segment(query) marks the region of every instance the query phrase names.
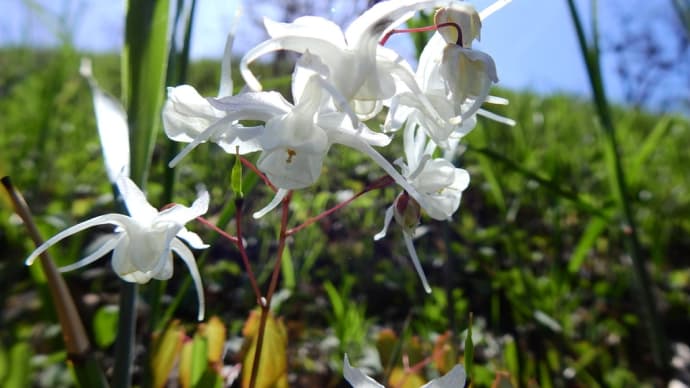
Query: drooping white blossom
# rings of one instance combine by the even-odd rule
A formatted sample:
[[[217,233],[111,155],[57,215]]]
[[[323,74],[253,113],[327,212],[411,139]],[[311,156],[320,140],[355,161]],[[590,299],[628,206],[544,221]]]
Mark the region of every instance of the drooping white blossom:
[[[90,254],[74,263],[59,269],[64,272],[85,266],[97,260],[112,251],[112,268],[119,277],[128,282],[144,284],[152,279],[163,280],[171,279],[173,272],[173,252],[179,256],[189,269],[196,288],[199,304],[198,319],[202,320],[204,316],[204,300],[200,274],[193,253],[182,241],[183,240],[196,249],[202,249],[208,247],[197,234],[186,229],[184,224],[207,212],[210,197],[204,190],[191,207],[175,205],[160,212],[148,203],[144,194],[128,177],[121,176],[116,180],[118,189],[123,198],[130,216],[114,213],[99,216],[73,226],[57,234],[38,247],[26,260],[26,264],[30,265],[46,250],[60,241],[83,230],[100,225],[116,225],[114,232],[100,239],[99,244]]]

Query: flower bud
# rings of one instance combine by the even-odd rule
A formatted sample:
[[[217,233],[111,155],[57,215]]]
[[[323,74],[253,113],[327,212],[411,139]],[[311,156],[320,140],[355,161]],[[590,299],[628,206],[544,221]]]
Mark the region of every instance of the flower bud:
[[[412,230],[419,222],[421,215],[421,208],[418,202],[405,191],[402,191],[396,198],[393,205],[394,209],[394,217],[397,223],[402,226],[406,230]]]
[[[471,43],[475,38],[480,41],[481,20],[475,8],[471,4],[463,3],[459,3],[450,8],[440,8],[435,14],[435,23],[437,27],[443,24],[444,26],[437,28],[440,34],[448,44],[459,45],[466,48],[471,47]],[[455,25],[455,28],[451,25]]]

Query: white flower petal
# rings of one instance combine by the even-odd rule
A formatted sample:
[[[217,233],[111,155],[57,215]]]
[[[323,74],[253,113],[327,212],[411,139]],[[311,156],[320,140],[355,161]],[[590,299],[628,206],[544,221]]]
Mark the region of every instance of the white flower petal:
[[[449,4],[447,0],[396,0],[394,1],[381,1],[370,8],[362,14],[349,25],[345,32],[346,39],[349,45],[355,45],[372,38],[379,40],[384,32],[394,28],[413,16],[415,12],[424,9],[428,9]]]
[[[128,217],[121,214],[114,214],[108,214],[96,217],[80,223],[60,232],[46,241],[38,247],[32,253],[25,261],[26,265],[30,265],[44,252],[53,245],[67,237],[68,237],[90,227],[99,225],[110,224],[118,226],[123,226],[127,223],[131,222]]]
[[[155,269],[151,271],[152,278],[158,280],[168,280],[172,278],[173,272],[173,260],[172,255],[168,253],[165,258],[160,261],[158,265]]]
[[[477,114],[497,122],[510,126],[514,126],[516,125],[516,121],[512,119],[502,116],[486,110],[482,109],[478,109]]]
[[[198,197],[193,203],[191,207],[187,207],[183,205],[177,204],[160,212],[155,218],[155,223],[166,222],[183,225],[206,213],[208,209],[210,199],[208,191],[203,190]]]
[[[207,128],[220,119],[225,116],[225,113],[213,107],[208,99],[201,96],[192,86],[186,85],[179,85],[181,86],[167,88],[168,96],[163,109],[162,117],[164,129],[167,136],[174,141],[185,142],[190,142],[194,139]]]
[[[403,235],[405,243],[407,249],[416,271],[422,283],[424,289],[426,293],[431,293],[431,289],[429,285],[426,277],[418,257],[412,239],[412,237],[409,232],[403,230]]]
[[[317,180],[320,175],[326,150],[313,152],[306,150],[294,150],[287,148],[276,148],[269,151],[264,151],[257,162],[257,166],[261,171],[265,173],[269,180],[278,188],[291,190],[304,188],[312,185]]]
[[[237,95],[214,99],[209,99],[209,102],[217,109],[236,115],[237,120],[250,120],[267,121],[276,116],[284,114],[290,111],[293,107],[280,93],[273,91],[267,92],[245,92]]]
[[[494,61],[489,55],[476,50],[466,49],[456,46],[448,45],[444,50],[440,71],[455,102],[461,106],[461,111],[457,117],[449,120],[452,124],[458,124],[475,114],[487,97],[492,83],[498,82]]]
[[[344,377],[350,384],[354,388],[386,388],[380,384],[370,377],[365,374],[360,370],[352,367],[349,362],[347,354],[345,354],[344,358],[343,373]]]
[[[370,145],[380,147],[387,146],[391,141],[391,137],[384,134],[373,131],[363,123],[356,129],[352,127],[348,116],[339,112],[331,112],[320,114],[317,119],[317,125],[325,130],[331,143],[349,143],[342,138],[353,137],[357,137],[363,140]]]
[[[394,209],[393,205],[392,205],[387,208],[387,209],[385,213],[384,220],[384,225],[381,231],[374,236],[374,240],[377,241],[381,239],[386,236],[388,228],[394,216]]]
[[[248,67],[251,62],[266,54],[276,51],[285,50],[303,53],[309,51],[325,60],[330,59],[342,58],[342,48],[338,47],[334,42],[315,37],[285,36],[264,41],[260,43],[246,53],[240,63],[240,71],[248,87],[254,91],[262,91],[262,86]],[[313,36],[319,36],[318,30]]]
[[[195,259],[191,251],[179,240],[176,239],[172,241],[171,249],[178,254],[188,267],[197,292],[199,306],[198,315],[198,320],[201,321],[204,319],[205,311],[204,290],[202,285],[201,276]]]
[[[312,38],[316,36],[331,43],[341,49],[346,49],[345,39],[341,29],[337,24],[327,19],[316,16],[302,16],[289,23],[284,23],[276,22],[268,18],[264,17],[264,25],[270,38],[295,37]]]
[[[226,117],[221,119],[214,123],[203,131],[167,164],[171,168],[175,167],[178,163],[198,145],[207,141],[211,138],[219,133],[228,125],[236,119],[233,117]]]
[[[161,269],[165,262],[170,256],[170,244],[182,226],[178,224],[163,225],[155,224],[149,229],[140,227],[132,230],[127,230],[129,242],[126,246],[123,244],[115,248],[115,253],[122,251],[122,255],[127,257],[129,261],[136,271],[140,271],[152,277]]]
[[[466,373],[462,365],[458,364],[450,371],[445,375],[431,381],[419,388],[461,388],[465,386],[466,380]]]
[[[177,236],[186,242],[192,247],[196,249],[204,249],[209,247],[210,245],[204,243],[202,239],[195,233],[190,231],[183,227],[177,234]]]
[[[111,265],[114,271],[119,277],[125,281],[133,283],[145,284],[152,278],[151,274],[140,271],[133,263],[131,259],[132,252],[129,248],[131,242],[129,234],[124,234],[121,241],[113,251]]]
[[[274,197],[267,206],[258,211],[252,214],[254,219],[258,219],[262,217],[269,212],[278,206],[287,195],[291,191],[286,189],[278,189]]]
[[[102,257],[106,254],[113,250],[119,243],[123,235],[118,233],[106,236],[106,239],[94,252],[72,264],[59,268],[59,272],[66,272],[88,265]]]
[[[122,196],[128,211],[134,220],[144,223],[150,223],[159,212],[154,207],[149,204],[144,194],[132,180],[125,176],[122,175],[117,178],[116,184],[119,192]]]

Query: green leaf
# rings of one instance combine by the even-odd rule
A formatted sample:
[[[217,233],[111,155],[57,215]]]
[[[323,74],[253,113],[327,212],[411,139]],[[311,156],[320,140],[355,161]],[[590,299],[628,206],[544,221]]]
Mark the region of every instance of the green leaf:
[[[338,292],[334,286],[330,281],[326,281],[323,285],[324,289],[328,296],[330,302],[332,306],[333,315],[335,320],[341,319],[344,315],[345,309],[343,301]]]
[[[139,0],[129,2],[126,21],[125,42],[122,55],[122,81],[124,105],[127,109],[130,132],[131,154],[131,179],[143,188],[146,181],[155,139],[160,123],[160,111],[162,106],[168,60],[169,30],[169,0]]]
[[[281,271],[283,278],[284,283],[284,287],[289,290],[295,290],[296,284],[294,262],[293,262],[290,249],[286,246],[283,252],[282,259],[281,267]]]
[[[589,221],[586,228],[576,247],[575,248],[568,265],[568,270],[570,273],[574,273],[578,272],[591,248],[598,238],[608,225],[608,221],[604,219],[596,217]]]
[[[10,350],[9,363],[12,367],[8,371],[7,379],[3,382],[3,386],[7,388],[22,388],[30,386],[30,378],[32,374],[30,370],[30,361],[32,353],[30,345],[26,342],[20,342],[13,345]]]
[[[192,386],[198,386],[199,382],[206,371],[208,366],[208,340],[204,335],[197,333],[194,337],[192,348],[190,381]]]
[[[96,312],[93,319],[94,341],[101,348],[106,348],[113,344],[116,338],[117,332],[117,325],[119,313],[118,307],[114,305],[107,305],[99,308]]]
[[[668,131],[672,126],[673,121],[669,116],[662,117],[647,136],[633,157],[628,169],[628,175],[632,183],[643,178],[641,174],[644,164],[655,150],[659,149],[659,143],[664,138]]]
[[[272,387],[283,388],[288,386],[287,379],[287,331],[285,326],[281,320],[274,317],[270,312],[265,312],[268,314],[264,333],[264,337],[256,383],[256,388]],[[260,324],[261,314],[260,310],[257,309],[252,311],[242,331],[243,335],[251,343],[244,357],[242,372],[242,388],[248,387],[251,377],[258,338],[258,332]]]
[[[222,356],[224,351],[227,332],[225,325],[217,316],[212,316],[205,325],[201,326],[201,331],[208,341],[208,361],[213,364],[222,365]]]
[[[467,373],[468,378],[471,382],[473,374],[473,369],[474,347],[472,337],[472,324],[473,318],[470,312],[469,324],[465,341],[464,358],[464,366]]]
[[[518,351],[516,341],[511,338],[506,341],[504,354],[506,366],[511,375],[517,380],[519,380],[520,375]]]
[[[0,384],[2,384],[7,376],[10,369],[9,366],[10,365],[6,348],[5,347],[1,342],[0,344]]]
[[[171,371],[182,349],[184,337],[184,331],[180,326],[179,321],[173,321],[162,334],[159,334],[154,343],[154,350],[151,359],[151,365],[153,380],[153,387],[161,387],[165,386]]]

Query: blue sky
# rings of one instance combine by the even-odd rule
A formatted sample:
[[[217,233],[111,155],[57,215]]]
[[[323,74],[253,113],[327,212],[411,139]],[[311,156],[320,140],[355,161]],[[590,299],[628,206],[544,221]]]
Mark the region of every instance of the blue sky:
[[[501,86],[516,89],[528,89],[542,93],[563,92],[585,95],[589,93],[587,78],[575,37],[574,29],[570,20],[565,0],[514,0],[509,5],[486,20],[482,30],[482,40],[476,47],[492,55],[497,65]],[[91,51],[116,51],[122,46],[124,11],[124,1],[80,0],[33,0],[50,10],[52,15],[43,15],[29,9],[25,0],[1,0],[4,4],[4,12],[0,13],[0,45],[17,44],[48,45],[56,43],[60,24],[69,26],[75,45],[79,48]],[[197,58],[218,58],[222,55],[225,36],[232,27],[235,13],[242,0],[199,0],[192,46],[192,57]],[[243,17],[235,27],[237,32],[236,51],[242,52],[265,37],[248,17]],[[397,37],[390,42],[401,52],[412,53],[411,46],[404,37]],[[615,77],[609,76],[607,80],[610,95],[617,101],[622,97],[622,89],[613,82]],[[577,0],[584,17],[589,15],[589,0]],[[475,0],[474,3],[479,10],[490,4],[494,0]],[[612,23],[602,23],[602,34],[614,33]],[[610,20],[606,13],[611,10],[603,6],[601,20]],[[57,23],[55,15],[61,15],[62,21]]]

